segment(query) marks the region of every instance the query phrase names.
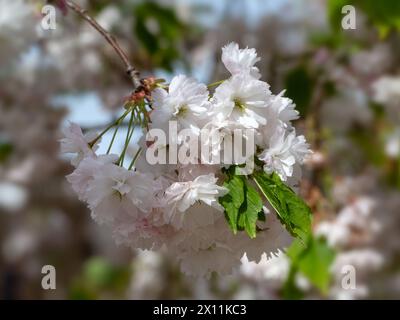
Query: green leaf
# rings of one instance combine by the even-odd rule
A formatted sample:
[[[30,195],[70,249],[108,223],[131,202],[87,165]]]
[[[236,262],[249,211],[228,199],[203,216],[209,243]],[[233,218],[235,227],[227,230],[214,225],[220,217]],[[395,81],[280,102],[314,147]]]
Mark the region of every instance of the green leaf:
[[[261,214],[263,205],[262,200],[256,189],[248,183],[245,176],[236,174],[235,166],[231,166],[228,170],[223,171],[228,175],[228,180],[223,184],[229,191],[228,193],[219,199],[220,204],[225,208],[225,216],[232,231],[235,235],[238,230],[245,230],[250,238],[256,238],[257,226],[256,224],[258,220],[265,220],[265,216]]]
[[[328,16],[332,29],[337,33],[344,32],[341,26],[341,22],[344,16],[342,9],[344,5],[352,5],[356,7],[356,13],[359,8],[368,18],[370,22],[375,25],[381,38],[385,38],[391,30],[400,30],[400,2],[392,0],[329,0],[327,6]],[[357,13],[357,19],[360,17]]]
[[[6,161],[13,151],[13,147],[11,144],[7,143],[0,143],[0,163],[4,163]]]
[[[262,210],[261,209],[258,213],[258,220],[261,221],[265,222],[266,221],[266,217],[264,211]]]
[[[305,276],[306,276],[311,283],[325,294],[328,292],[331,276],[330,268],[335,258],[335,251],[327,245],[325,239],[321,238],[315,238],[311,236],[308,239],[306,246],[298,240],[295,240],[287,252],[287,254],[292,261],[291,272],[293,278],[293,273],[299,271]]]
[[[99,257],[89,259],[84,266],[84,277],[87,282],[91,285],[95,287],[104,287],[111,286],[113,282],[114,278],[114,266],[107,261]]]
[[[69,299],[98,299],[106,293],[110,296],[111,292],[117,299],[125,293],[131,277],[131,268],[128,266],[123,266],[115,265],[102,257],[92,257],[85,262],[81,271],[71,283],[69,290]]]
[[[134,27],[134,31],[141,47],[145,49],[146,53],[154,65],[161,67],[172,72],[174,62],[181,57],[179,50],[178,50],[180,41],[185,35],[189,29],[178,17],[173,9],[169,7],[161,5],[152,1],[139,3],[135,5],[133,13],[135,18]]]
[[[250,186],[247,182],[244,187],[245,200],[239,210],[239,215],[238,226],[242,228],[246,231],[250,238],[256,238],[256,232],[257,228],[256,224],[259,217],[259,212],[262,211],[262,200],[256,189]]]
[[[298,300],[303,298],[304,297],[304,293],[297,287],[296,282],[297,268],[292,265],[289,271],[288,277],[283,285],[281,292],[282,297],[285,299],[294,300]]]
[[[244,183],[242,177],[234,175],[230,176],[229,180],[224,183],[224,187],[226,187],[229,191],[228,193],[219,199],[220,204],[225,208],[225,215],[228,221],[229,225],[235,235],[238,229],[238,224],[239,210],[241,206],[244,201]]]
[[[370,20],[379,30],[381,36],[385,37],[389,32],[391,28],[399,30],[400,24],[400,2],[391,0],[378,0],[380,1],[372,0],[352,0],[352,2],[362,10],[363,10]]]
[[[346,5],[348,5],[351,0],[328,0],[327,5],[327,14],[330,25],[332,29],[336,32],[340,32],[343,30],[342,27],[341,22],[344,16],[342,12],[342,8]]]
[[[266,198],[278,214],[278,216],[289,232],[293,235],[300,238],[304,243],[311,231],[311,210],[306,204],[294,191],[284,184],[276,174],[268,175],[263,171],[261,172],[256,172],[252,177]]]
[[[285,78],[285,85],[286,91],[285,95],[291,99],[292,99],[301,115],[303,117],[307,114],[309,105],[311,100],[314,83],[314,80],[310,74],[310,73],[305,65],[301,65],[289,71]]]

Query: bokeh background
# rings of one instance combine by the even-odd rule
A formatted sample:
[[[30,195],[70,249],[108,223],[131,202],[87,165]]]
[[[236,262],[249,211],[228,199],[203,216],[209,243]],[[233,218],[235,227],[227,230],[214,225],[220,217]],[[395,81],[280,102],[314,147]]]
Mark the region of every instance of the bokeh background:
[[[400,2],[393,0],[374,1],[370,0],[242,0],[76,1],[117,37],[132,62],[144,74],[168,80],[177,73],[185,73],[207,83],[227,78],[220,62],[221,47],[234,40],[242,46],[255,47],[261,59],[257,66],[275,94],[286,88],[286,95],[295,101],[302,117],[294,123],[311,144],[314,154],[306,164],[300,192],[314,212],[314,234],[324,236],[334,255],[327,260],[321,251],[309,263],[315,277],[306,277],[311,272],[293,271],[291,259],[284,256],[240,266],[235,274],[229,277],[213,276],[209,279],[192,279],[184,277],[167,253],[137,252],[115,245],[109,232],[93,222],[87,209],[75,196],[65,178],[72,170],[67,158],[59,154],[61,131],[68,121],[74,121],[87,130],[101,129],[120,113],[124,98],[130,94],[130,83],[118,58],[101,36],[73,12],[66,10],[62,0],[51,2],[57,6],[56,30],[44,30],[41,26],[43,0],[0,0],[0,297],[4,299],[171,299],[175,298],[310,299],[400,299]],[[43,290],[41,269],[45,264],[56,267],[57,290]],[[342,7],[348,3],[356,7],[356,30],[342,30]],[[356,288],[346,290],[342,284],[345,265],[355,266]]]

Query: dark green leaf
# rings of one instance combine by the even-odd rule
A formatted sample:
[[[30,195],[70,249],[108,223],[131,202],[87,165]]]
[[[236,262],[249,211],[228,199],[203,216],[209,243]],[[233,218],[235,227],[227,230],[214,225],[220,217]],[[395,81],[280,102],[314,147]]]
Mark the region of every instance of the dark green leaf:
[[[289,271],[288,277],[283,285],[283,287],[281,293],[283,298],[285,299],[294,300],[298,300],[303,298],[304,294],[297,286],[296,283],[297,268],[292,265]]]
[[[7,143],[0,143],[0,163],[2,163],[6,161],[7,159],[11,154],[13,150],[13,146],[11,144]]]
[[[293,235],[305,241],[310,233],[311,231],[311,210],[302,199],[280,180],[279,176],[275,174],[269,175],[262,171],[263,172],[256,172],[253,176],[254,180],[266,198],[278,214],[278,216],[289,232]]]
[[[386,36],[390,29],[395,29],[399,30],[400,24],[400,2],[391,0],[378,0],[380,1],[372,0],[353,0],[352,3],[359,7],[366,14],[370,20],[378,29],[382,37]]]
[[[263,204],[259,194],[253,187],[246,183],[244,187],[245,200],[239,210],[239,215],[238,226],[242,228],[246,231],[250,238],[255,238],[257,229],[256,224],[258,219],[259,213],[262,209]]]
[[[225,214],[229,224],[234,234],[236,234],[238,229],[237,226],[238,224],[239,210],[241,206],[244,201],[244,183],[242,177],[233,175],[230,179],[223,184],[229,191],[228,193],[219,199],[220,204],[225,208]]]
[[[286,76],[285,80],[286,96],[292,99],[296,105],[302,117],[304,117],[307,113],[308,109],[311,99],[314,82],[306,67],[302,65],[300,65],[289,72]]]
[[[341,9],[346,5],[352,5],[356,7],[356,13],[359,8],[377,28],[381,37],[385,37],[392,29],[399,30],[400,28],[400,2],[392,0],[328,0],[328,17],[332,28],[336,33],[340,33],[344,30],[341,26],[341,22],[344,16]],[[360,18],[359,14],[356,18]]]
[[[332,29],[337,32],[341,32],[343,30],[341,22],[344,16],[344,14],[342,14],[342,8],[346,5],[348,5],[351,0],[329,0],[327,4],[328,18]]]
[[[309,237],[306,245],[297,240],[295,240],[287,252],[287,254],[291,260],[292,264],[292,270],[299,270],[311,283],[325,294],[327,293],[331,279],[331,275],[330,268],[335,257],[335,251],[327,245],[326,241],[322,238]]]
[[[163,6],[155,2],[151,1],[141,3],[135,6],[134,11],[135,20],[134,31],[140,43],[150,57],[154,65],[161,67],[172,72],[172,63],[180,57],[179,51],[178,49],[180,40],[188,29],[178,18],[173,9],[166,6]]]
[[[228,193],[219,199],[220,204],[224,207],[227,221],[234,234],[236,234],[238,230],[245,230],[251,239],[252,238],[256,237],[257,228],[256,224],[258,220],[265,220],[265,216],[263,214],[260,219],[260,212],[262,212],[263,203],[261,198],[256,189],[247,182],[245,176],[236,174],[235,166],[232,166],[228,169],[224,170],[228,177],[228,180],[223,184],[229,191]]]

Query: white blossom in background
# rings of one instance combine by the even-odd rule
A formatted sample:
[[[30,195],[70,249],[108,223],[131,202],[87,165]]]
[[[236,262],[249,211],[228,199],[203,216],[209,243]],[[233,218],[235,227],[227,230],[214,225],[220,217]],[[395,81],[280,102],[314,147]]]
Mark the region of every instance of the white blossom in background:
[[[164,261],[162,255],[151,251],[143,251],[139,250],[135,258],[134,263],[132,266],[133,275],[131,279],[130,286],[128,290],[128,294],[131,299],[156,299],[160,294],[166,284],[166,280],[163,274]]]
[[[352,125],[357,124],[365,126],[371,123],[373,116],[372,112],[368,104],[367,96],[363,90],[355,86],[349,88],[340,88],[339,93],[331,98],[325,99],[322,105],[321,118],[322,123],[326,126],[337,132],[344,132],[349,129]]]
[[[261,260],[257,263],[253,261],[248,260],[247,256],[243,256],[241,260],[242,266],[241,264],[240,271],[245,278],[250,279],[256,282],[273,282],[267,284],[270,289],[280,290],[281,283],[285,281],[288,275],[290,267],[290,262],[288,258],[284,252],[279,251],[279,253],[275,256],[271,256],[269,259],[266,255],[262,255]]]
[[[2,49],[0,53],[0,61],[10,62],[12,60],[18,58],[20,54],[27,50],[37,38],[36,25],[37,21],[35,15],[36,10],[34,5],[31,1],[23,0],[13,0],[15,1],[0,0],[0,43]]]
[[[321,222],[316,229],[316,234],[324,236],[332,247],[346,248],[351,243],[355,241],[362,243],[368,243],[375,235],[381,231],[381,226],[373,215],[374,210],[376,210],[376,204],[374,200],[368,197],[361,197],[342,209],[338,214],[337,218],[332,222]],[[353,230],[359,230],[356,240],[353,236]]]
[[[360,248],[340,253],[335,260],[332,267],[332,273],[336,282],[331,289],[331,296],[340,300],[350,300],[367,298],[370,293],[368,284],[369,277],[373,276],[373,273],[381,269],[384,264],[384,256],[376,250],[366,248],[366,249]],[[343,288],[342,284],[343,274],[343,268],[346,266],[353,266],[356,273],[355,272],[356,288]]]
[[[399,105],[400,101],[400,78],[396,77],[385,76],[380,78],[373,84],[374,96],[376,101],[384,104],[388,104]]]
[[[19,209],[23,208],[27,201],[27,192],[25,188],[15,183],[9,182],[0,182],[0,208],[11,212],[21,210]]]
[[[362,50],[352,55],[350,59],[351,66],[355,69],[356,72],[364,76],[368,76],[380,74],[388,70],[393,62],[393,55],[390,47],[387,43],[383,43],[379,42],[378,44],[373,46],[372,49]]]
[[[375,213],[378,209],[376,201],[370,197],[362,196],[357,199],[341,210],[335,220],[331,222],[323,222],[318,225],[315,234],[324,236],[327,240],[329,244],[339,250],[335,258],[331,271],[335,280],[330,290],[330,295],[336,299],[349,299],[366,298],[369,293],[368,283],[372,273],[379,270],[383,267],[384,257],[383,253],[375,249],[364,247],[373,244],[382,231],[382,224],[377,218]],[[356,288],[351,289],[342,287],[343,272],[343,268],[349,265],[354,267],[356,280]]]
[[[222,48],[222,55],[221,59],[226,68],[232,75],[239,74],[248,74],[257,79],[261,78],[259,70],[255,65],[261,59],[257,56],[256,49],[252,48],[239,49],[239,47],[237,43],[232,42]]]
[[[376,102],[381,103],[385,107],[388,114],[389,118],[395,121],[400,121],[400,116],[399,118],[400,110],[400,77],[388,76],[383,76],[378,79],[372,84],[373,98]]]
[[[355,177],[349,177],[336,183],[334,190],[334,197],[344,206],[334,220],[319,223],[316,228],[316,234],[324,236],[332,246],[336,248],[337,252],[331,271],[334,280],[330,289],[330,297],[337,299],[364,299],[371,296],[371,287],[375,281],[375,275],[383,270],[388,257],[392,253],[381,245],[381,241],[391,243],[398,240],[390,239],[391,229],[397,222],[398,216],[394,208],[393,197],[389,194],[383,194],[377,190],[377,181],[371,174]],[[356,288],[344,288],[342,284],[344,275],[343,271],[346,266],[354,267]]]
[[[288,277],[290,269],[290,260],[284,252],[280,251],[277,254],[270,257],[263,255],[260,261],[257,263],[253,261],[249,261],[245,255],[241,261],[240,274],[245,284],[248,283],[252,289],[251,291],[255,293],[254,299],[280,299],[280,291]],[[295,282],[299,288],[305,291],[309,290],[310,286],[309,281],[300,273],[296,275]]]
[[[395,159],[400,157],[400,128],[396,128],[392,133],[388,135],[385,146],[385,151],[388,156]]]

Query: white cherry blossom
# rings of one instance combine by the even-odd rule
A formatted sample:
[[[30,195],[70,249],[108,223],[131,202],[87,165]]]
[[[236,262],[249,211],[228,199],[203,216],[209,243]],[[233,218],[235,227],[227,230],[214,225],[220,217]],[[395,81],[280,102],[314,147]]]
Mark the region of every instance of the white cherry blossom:
[[[198,201],[200,201],[210,206],[219,210],[223,210],[218,202],[218,198],[226,193],[227,191],[224,187],[218,186],[216,183],[218,179],[212,174],[207,175],[201,175],[192,181],[178,182],[174,183],[165,190],[165,201],[167,208],[164,214],[164,218],[168,224],[171,222],[177,228],[181,228],[185,214],[188,209]]]
[[[86,157],[95,157],[95,151],[97,150],[99,141],[92,147],[89,146],[89,143],[95,139],[97,134],[93,133],[88,133],[84,135],[81,128],[77,124],[70,122],[68,126],[62,130],[65,137],[61,141],[61,153],[77,153],[76,157],[72,158],[71,165],[78,166],[81,160]]]
[[[233,123],[238,124],[244,128],[256,128],[267,123],[267,119],[263,115],[271,99],[271,94],[267,83],[257,80],[245,74],[238,74],[225,81],[215,89],[213,103],[211,111],[213,120],[217,122]]]
[[[261,78],[258,68],[253,65],[261,59],[257,56],[256,49],[252,48],[239,49],[239,47],[237,43],[232,42],[222,48],[222,61],[225,66],[232,75],[241,74],[248,74],[257,79]]]
[[[286,181],[288,177],[293,176],[293,168],[296,162],[302,162],[307,154],[309,154],[309,147],[305,140],[304,136],[296,136],[295,131],[288,133],[281,127],[279,127],[270,139],[269,147],[262,152],[258,158],[264,162],[264,171],[268,173],[276,172],[282,180]]]
[[[171,80],[168,92],[166,90],[159,88],[155,89],[152,94],[154,111],[151,114],[152,128],[157,128],[164,129],[164,132],[168,132],[168,121],[173,120],[178,122],[179,129],[187,128],[195,130],[199,128],[200,119],[205,116],[205,115],[208,110],[208,96],[209,94],[206,85],[199,83],[195,79],[187,77],[184,75],[178,75]]]

